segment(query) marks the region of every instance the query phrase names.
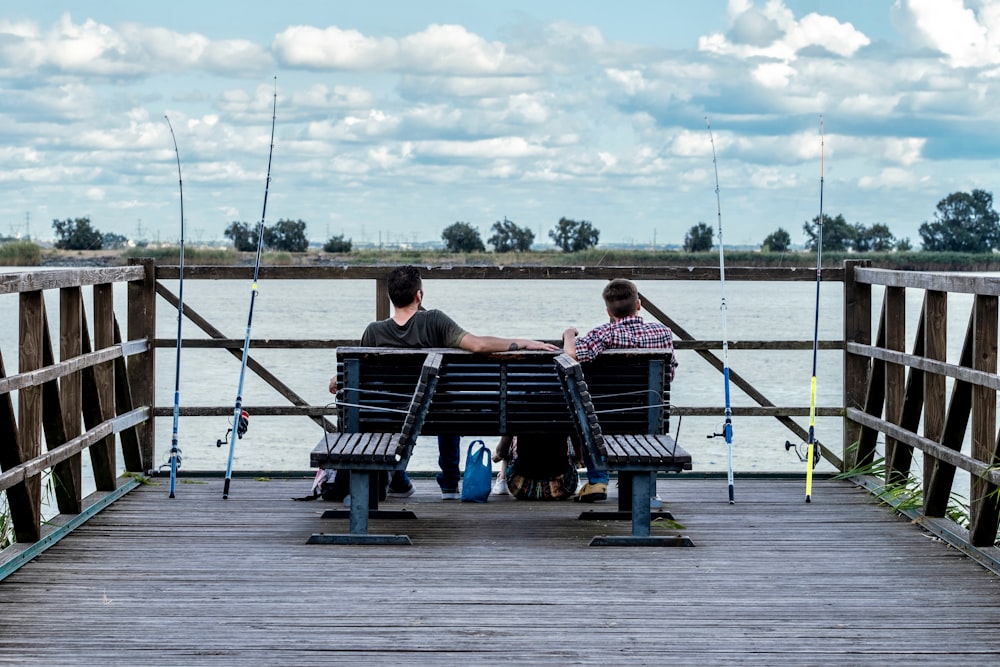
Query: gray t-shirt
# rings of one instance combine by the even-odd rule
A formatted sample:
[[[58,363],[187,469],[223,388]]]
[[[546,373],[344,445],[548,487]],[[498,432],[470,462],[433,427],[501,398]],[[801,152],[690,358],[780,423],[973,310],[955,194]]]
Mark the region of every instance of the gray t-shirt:
[[[401,327],[391,318],[370,323],[366,328],[361,338],[361,345],[367,347],[428,348],[458,348],[463,337],[467,332],[446,314],[439,310],[419,310]]]

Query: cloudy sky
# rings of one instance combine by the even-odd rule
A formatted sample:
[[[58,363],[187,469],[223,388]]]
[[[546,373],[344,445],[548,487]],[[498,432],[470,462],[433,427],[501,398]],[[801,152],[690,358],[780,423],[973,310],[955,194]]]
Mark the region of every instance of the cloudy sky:
[[[230,221],[302,219],[316,242],[340,233],[356,242],[439,241],[442,229],[456,221],[470,222],[488,239],[493,222],[507,217],[545,241],[560,216],[589,221],[601,231],[601,243],[677,244],[698,221],[718,225],[709,117],[715,139],[725,245],[757,244],[780,226],[802,244],[802,224],[818,215],[822,171],[824,212],[867,225],[881,222],[919,247],[919,223],[933,219],[937,202],[952,192],[981,188],[995,192],[1000,141],[1000,1],[992,0],[572,0],[302,2],[78,0],[5,0],[0,20],[0,234],[52,238],[52,220],[88,216],[101,231],[175,242],[180,234],[177,165],[165,114],[175,129],[182,169],[188,243],[218,239]],[[276,122],[269,194],[263,211],[272,116]]]

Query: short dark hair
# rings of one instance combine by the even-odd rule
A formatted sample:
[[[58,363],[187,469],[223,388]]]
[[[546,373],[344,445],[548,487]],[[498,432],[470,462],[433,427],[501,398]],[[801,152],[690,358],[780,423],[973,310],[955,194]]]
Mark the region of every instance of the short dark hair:
[[[635,314],[638,302],[638,290],[634,283],[625,279],[612,279],[605,287],[602,293],[607,309],[612,316],[619,319]]]
[[[409,265],[395,267],[387,276],[387,287],[390,300],[395,307],[401,308],[412,304],[416,298],[417,291],[422,289],[422,281],[419,268]]]

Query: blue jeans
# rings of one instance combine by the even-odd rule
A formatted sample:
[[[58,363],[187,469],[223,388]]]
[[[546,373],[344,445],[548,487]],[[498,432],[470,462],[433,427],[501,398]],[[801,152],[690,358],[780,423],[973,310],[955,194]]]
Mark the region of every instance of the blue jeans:
[[[439,458],[438,463],[441,471],[436,476],[437,482],[443,492],[458,491],[461,474],[459,466],[460,462],[460,436],[450,436],[440,435],[438,439]]]
[[[438,436],[439,461],[438,462],[441,472],[437,474],[436,479],[442,491],[458,491],[461,474],[459,466],[460,462],[460,436]],[[412,484],[405,470],[394,471],[389,483],[390,490],[404,491],[409,488]]]
[[[586,465],[588,482],[591,484],[608,484],[610,479],[609,474],[607,470],[600,471],[595,468],[589,448],[583,445],[582,452],[584,465]]]

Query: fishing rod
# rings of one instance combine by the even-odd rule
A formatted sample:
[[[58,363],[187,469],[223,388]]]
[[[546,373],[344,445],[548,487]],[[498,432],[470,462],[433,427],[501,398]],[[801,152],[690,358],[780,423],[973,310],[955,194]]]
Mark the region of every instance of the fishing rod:
[[[223,493],[223,500],[228,498],[231,481],[235,446],[237,438],[242,438],[248,427],[249,414],[242,409],[242,394],[247,364],[254,307],[257,291],[264,235],[267,201],[271,176],[271,162],[273,154],[276,113],[276,76],[275,78],[273,101],[271,136],[265,190],[261,220],[258,226],[258,236],[249,310],[242,355],[241,367],[233,416],[232,426],[227,432],[229,439],[229,448]],[[219,440],[216,445],[221,447],[223,441]]]
[[[169,457],[170,474],[169,491],[169,498],[175,498],[177,472],[181,463],[181,451],[178,446],[180,382],[182,335],[183,303],[184,250],[185,246],[185,227],[183,193],[183,186],[179,153],[175,135],[169,118],[165,113],[165,117],[173,142],[177,164],[180,201],[180,239],[179,262],[179,276],[177,318],[176,356],[173,414],[173,420],[171,446]]]
[[[800,459],[807,466],[806,481],[805,502],[810,504],[812,492],[813,469],[820,459],[821,455],[820,444],[815,437],[815,423],[817,380],[818,337],[820,300],[820,289],[822,268],[823,214],[823,194],[825,171],[825,139],[823,119],[821,114],[820,119],[821,153],[821,173],[820,184],[819,213],[816,236],[817,259],[816,276],[816,290],[812,369],[810,396],[809,424],[805,455],[792,443],[786,441],[785,445],[786,451],[793,448]]]
[[[725,268],[723,238],[723,229],[721,211],[721,202],[716,153],[714,140],[708,116],[705,119],[711,143],[715,176],[715,192],[717,205],[720,278],[721,292],[722,335],[723,370],[725,402],[725,421],[720,432],[707,436],[711,438],[723,436],[727,446],[727,475],[729,504],[735,503],[734,492],[734,479],[732,453],[732,439],[733,435],[731,402],[730,397],[730,372],[728,359],[727,306],[725,287]]]

